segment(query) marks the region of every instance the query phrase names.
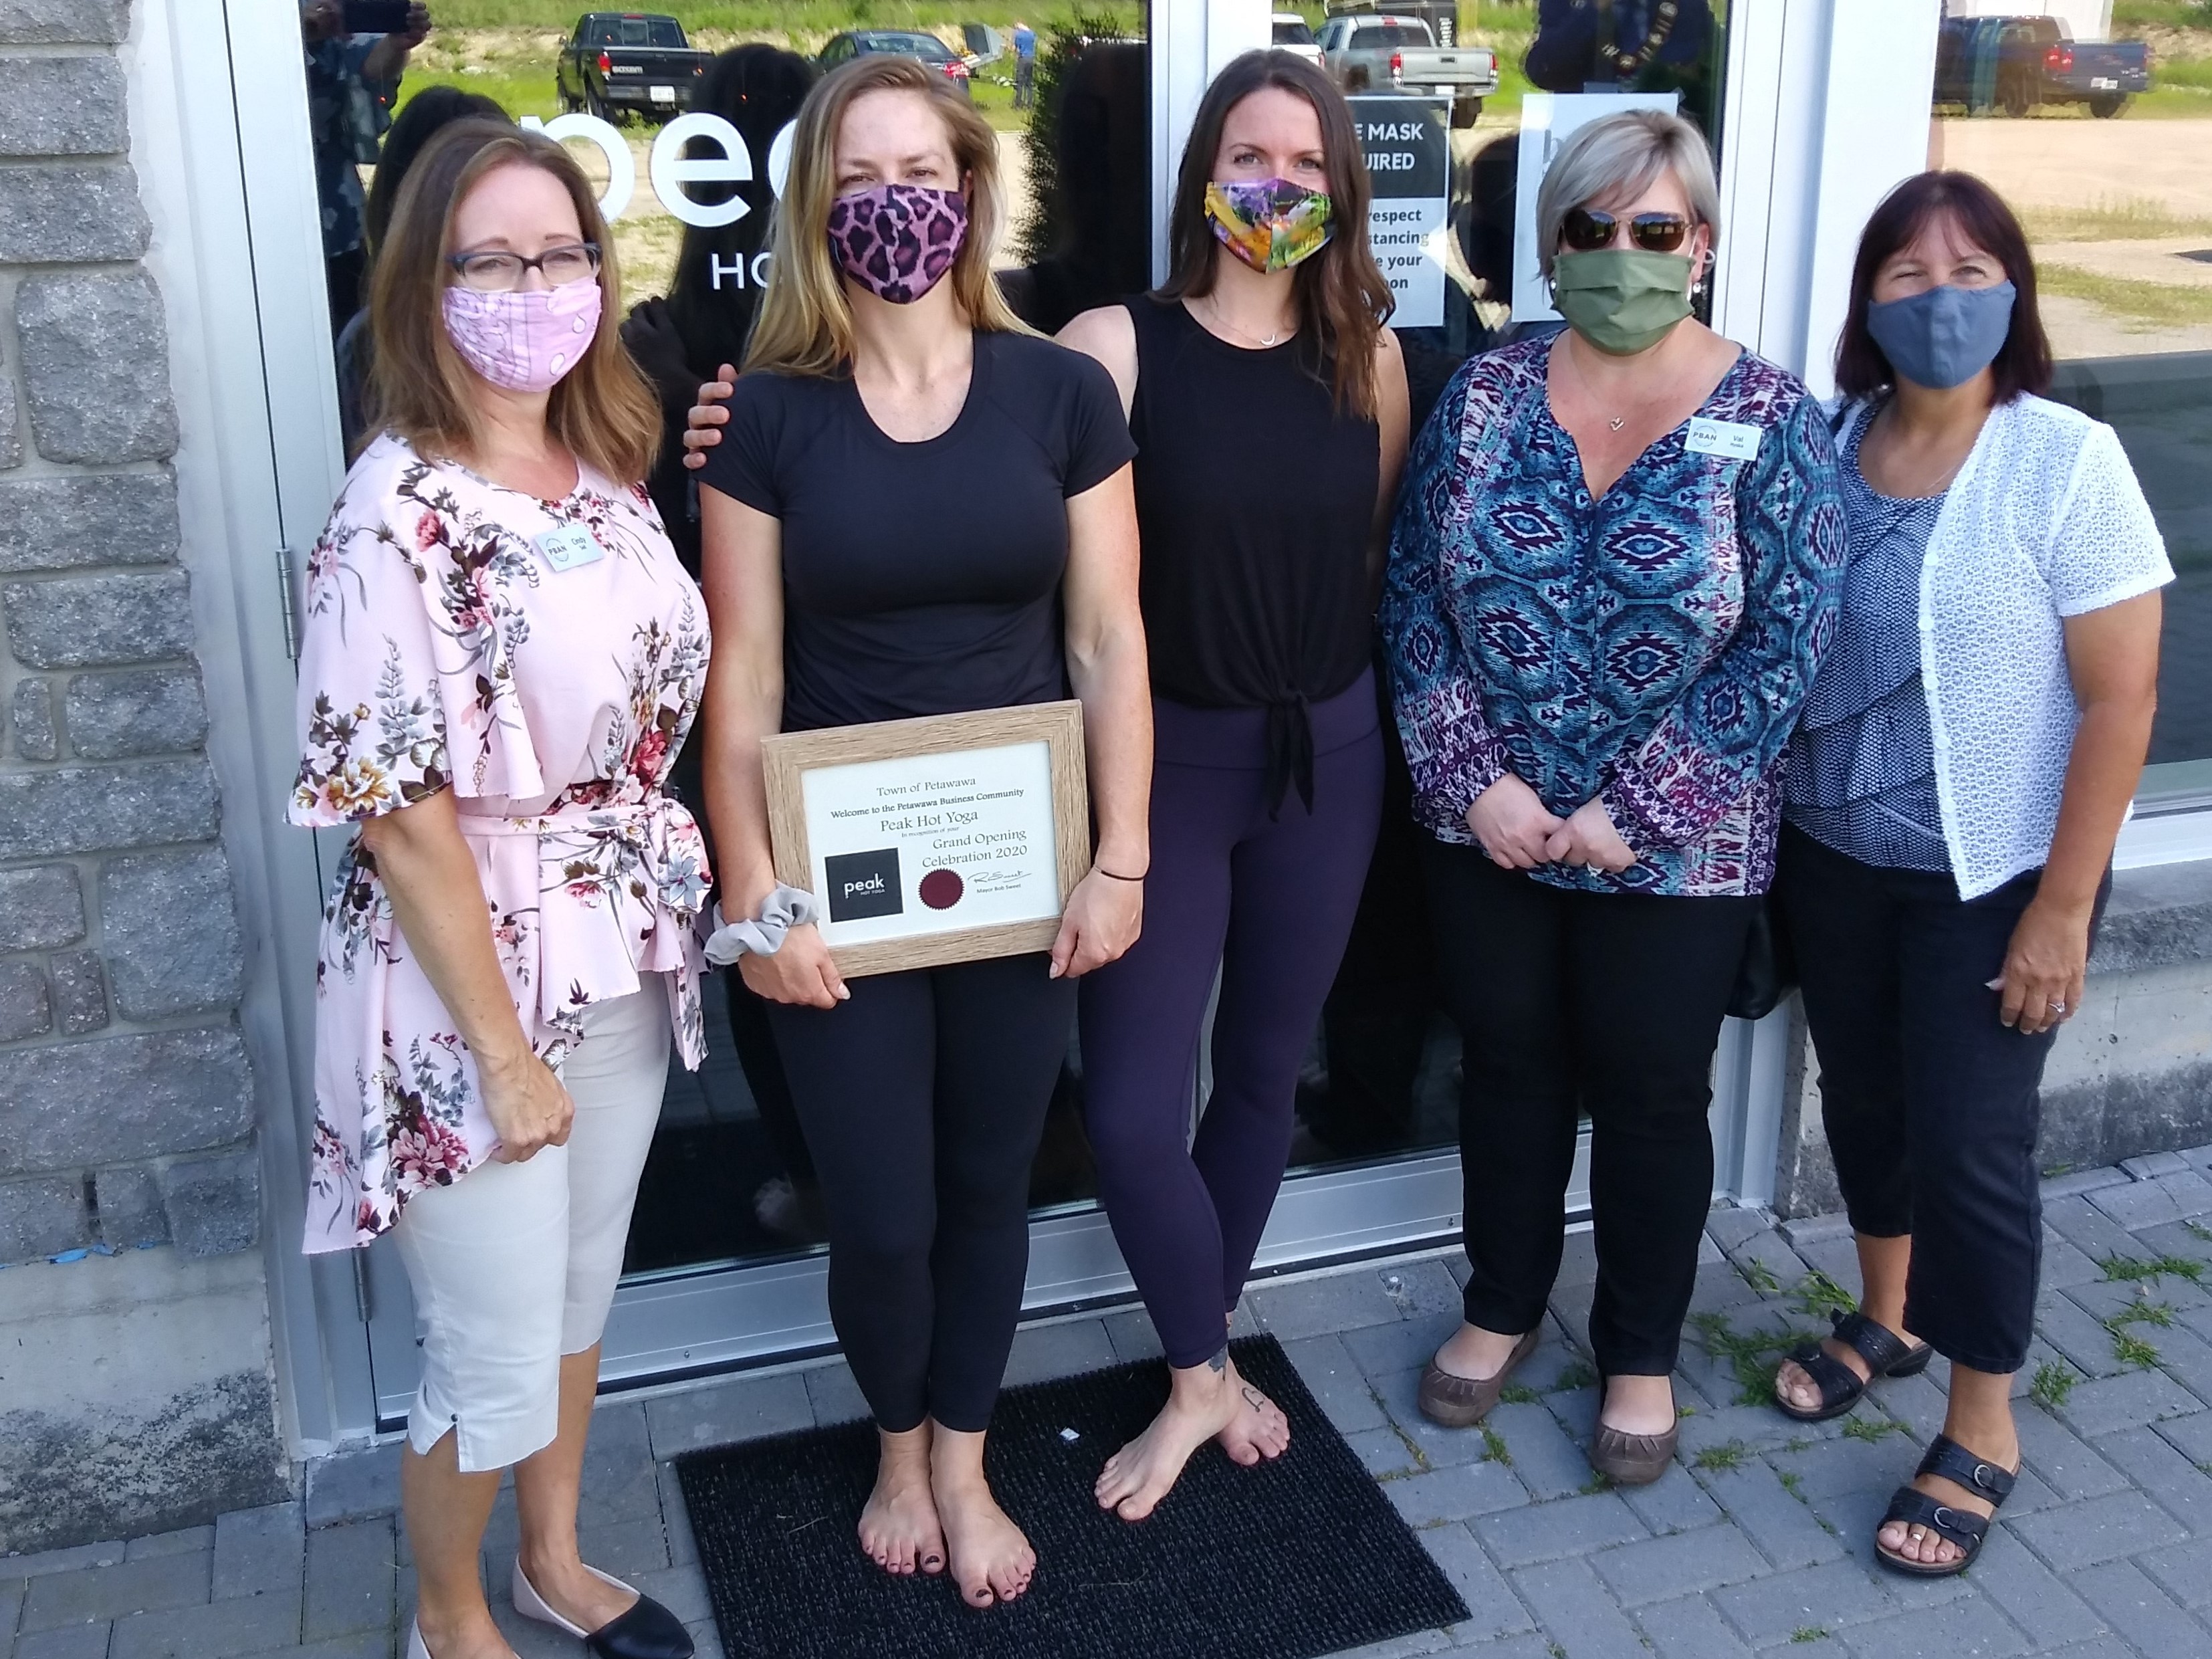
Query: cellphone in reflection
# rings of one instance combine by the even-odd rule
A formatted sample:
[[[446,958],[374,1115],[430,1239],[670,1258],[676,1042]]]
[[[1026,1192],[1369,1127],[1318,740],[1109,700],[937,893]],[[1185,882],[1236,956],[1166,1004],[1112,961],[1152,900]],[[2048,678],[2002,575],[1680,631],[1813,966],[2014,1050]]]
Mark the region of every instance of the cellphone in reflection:
[[[343,0],[343,27],[348,34],[383,34],[404,33],[408,26],[409,0]]]

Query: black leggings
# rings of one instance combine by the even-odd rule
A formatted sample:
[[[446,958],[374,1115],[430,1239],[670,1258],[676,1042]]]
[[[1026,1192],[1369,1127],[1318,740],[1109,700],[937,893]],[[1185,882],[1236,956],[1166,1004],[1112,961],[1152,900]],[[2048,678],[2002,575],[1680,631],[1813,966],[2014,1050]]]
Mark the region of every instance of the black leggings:
[[[1073,1024],[1077,981],[1048,978],[1048,957],[1035,954],[848,980],[850,1000],[830,1011],[772,1003],[769,1010],[802,1127],[822,1182],[830,1232],[829,1297],[833,1323],[861,1390],[883,1430],[902,1433],[929,1419],[960,1432],[986,1430],[1007,1359],[1026,1275],[1029,1174]]]
[[[1971,901],[1961,901],[1950,875],[1873,867],[1832,850],[1794,828],[1784,828],[1776,894],[1798,962],[1805,1009],[1820,1066],[1823,1123],[1854,1230],[1869,1237],[1912,1238],[1905,1322],[1950,1360],[1980,1371],[2008,1375],[2024,1364],[2031,1338],[2041,1244],[2039,1136],[2041,1079],[2057,1029],[2027,1036],[1999,1023],[1999,996],[1987,983],[2000,974],[2012,932],[2038,889],[2039,871]]]
[[[1711,1061],[1758,899],[1594,893],[1554,888],[1494,866],[1479,849],[1429,842],[1427,861],[1436,948],[1443,994],[1463,1038],[1462,1130],[1466,1248],[1472,1271],[1463,1297],[1467,1320],[1494,1333],[1520,1334],[1540,1322],[1561,1261],[1566,1194],[1583,1111],[1592,1120],[1591,1194],[1598,1271],[1589,1331],[1602,1375],[1666,1375],[1673,1370],[1694,1284],[1698,1243],[1712,1194],[1713,1158],[1707,1117]]]

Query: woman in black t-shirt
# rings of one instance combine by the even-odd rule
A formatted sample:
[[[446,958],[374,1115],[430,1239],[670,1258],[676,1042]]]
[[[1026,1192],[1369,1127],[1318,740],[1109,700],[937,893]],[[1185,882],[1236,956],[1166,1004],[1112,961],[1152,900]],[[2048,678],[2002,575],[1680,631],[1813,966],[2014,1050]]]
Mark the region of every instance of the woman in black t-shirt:
[[[1347,941],[1380,823],[1383,758],[1371,664],[1372,597],[1409,424],[1405,368],[1387,317],[1390,293],[1366,247],[1368,178],[1346,102],[1317,68],[1285,52],[1250,52],[1223,70],[1195,114],[1170,215],[1170,281],[1158,292],[1077,317],[1060,337],[1109,368],[1130,410],[1157,744],[1151,811],[1150,927],[1127,957],[1085,983],[1080,1000],[1086,1119],[1106,1210],[1172,1368],[1171,1397],[1152,1425],[1111,1459],[1097,1481],[1097,1501],[1133,1522],[1149,1515],[1207,1438],[1248,1467],[1282,1452],[1290,1431],[1281,1412],[1237,1376],[1225,1335],[1288,1160],[1298,1069]],[[1211,1094],[1194,1140],[1188,1138],[1189,1074],[1218,967]]]
[[[765,998],[830,1213],[831,1317],[882,1437],[878,1481],[859,1522],[863,1549],[890,1572],[951,1571],[969,1605],[986,1607],[1025,1589],[1035,1556],[984,1482],[982,1442],[1011,1344],[1027,1266],[1027,1176],[1074,1015],[1074,978],[1125,951],[1140,927],[1151,752],[1128,434],[1110,378],[1095,362],[1026,331],[995,293],[988,258],[1000,211],[994,133],[950,82],[915,60],[872,55],[823,81],[801,111],[774,246],[775,268],[722,439],[702,473],[704,583],[717,647],[704,703],[706,794],[721,865],[723,914],[748,940],[740,973]],[[772,872],[759,744],[772,732],[1053,701],[1071,684],[1084,704],[1098,860],[1071,896],[1052,951],[845,981]]]

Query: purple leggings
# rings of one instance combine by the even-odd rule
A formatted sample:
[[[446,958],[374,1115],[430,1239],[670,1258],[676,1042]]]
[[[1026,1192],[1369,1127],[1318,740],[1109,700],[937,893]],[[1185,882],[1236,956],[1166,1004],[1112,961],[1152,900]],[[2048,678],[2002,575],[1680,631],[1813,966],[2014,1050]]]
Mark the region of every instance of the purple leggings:
[[[1344,951],[1375,842],[1380,815],[1382,762],[1373,676],[1365,673],[1351,689],[1310,708],[1314,750],[1312,811],[1291,788],[1271,820],[1266,792],[1267,711],[1196,708],[1156,699],[1150,864],[1141,939],[1124,957],[1080,981],[1079,1010],[1085,1117],[1107,1216],[1173,1367],[1201,1364],[1224,1344],[1224,1313],[1235,1307],[1286,1167],[1298,1071]],[[1193,1066],[1218,963],[1222,979],[1212,1035],[1212,1091],[1193,1144],[1188,1135]]]

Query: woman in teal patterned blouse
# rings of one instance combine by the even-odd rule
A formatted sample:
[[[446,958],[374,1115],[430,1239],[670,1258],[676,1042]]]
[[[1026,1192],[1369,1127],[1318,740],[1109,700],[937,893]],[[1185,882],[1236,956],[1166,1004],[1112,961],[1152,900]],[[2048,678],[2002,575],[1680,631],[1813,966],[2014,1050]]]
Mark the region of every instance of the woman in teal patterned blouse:
[[[1710,153],[1694,127],[1647,111],[1608,117],[1576,133],[1551,165],[1536,205],[1541,260],[1568,331],[1475,358],[1460,370],[1413,447],[1394,539],[1382,612],[1400,725],[1424,828],[1444,992],[1466,1045],[1462,1115],[1467,1246],[1466,1321],[1424,1375],[1420,1404],[1438,1422],[1469,1425],[1497,1400],[1512,1368],[1536,1346],[1562,1249],[1564,1200],[1583,1111],[1593,1120],[1591,1184],[1599,1263],[1589,1336],[1606,1385],[1592,1463],[1619,1481],[1656,1480],[1674,1450],[1673,1371],[1711,1184],[1709,1063],[1776,848],[1778,763],[1832,625],[1845,542],[1829,430],[1803,385],[1692,318],[1692,295],[1710,264],[1718,213]]]

